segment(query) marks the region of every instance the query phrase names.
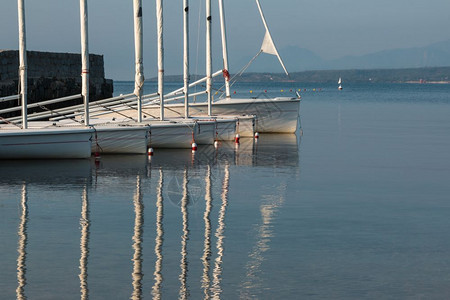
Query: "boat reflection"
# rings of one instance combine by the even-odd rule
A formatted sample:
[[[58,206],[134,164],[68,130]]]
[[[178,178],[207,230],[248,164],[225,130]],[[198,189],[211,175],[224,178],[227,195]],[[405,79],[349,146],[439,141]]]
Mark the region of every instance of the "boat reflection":
[[[206,175],[205,180],[206,187],[205,192],[205,211],[203,217],[205,226],[204,235],[204,244],[203,255],[201,259],[203,266],[203,271],[201,281],[201,286],[204,295],[204,299],[210,299],[210,275],[211,245],[211,214],[213,198],[212,195],[211,172],[211,166],[208,166]]]
[[[143,237],[142,239],[143,232],[144,214],[144,209],[143,198],[141,188],[141,179],[138,174],[136,181],[136,191],[134,197],[135,224],[134,226],[133,245],[134,253],[132,261],[133,261],[133,267],[132,280],[133,290],[131,298],[134,300],[141,299],[142,295],[142,280],[143,276],[142,267],[142,249]]]
[[[26,261],[27,253],[26,249],[28,238],[27,234],[28,214],[28,204],[27,187],[26,183],[22,183],[22,187],[21,200],[20,204],[21,210],[20,221],[18,229],[18,233],[19,239],[18,243],[17,274],[18,285],[16,291],[16,295],[17,299],[28,299],[25,295],[26,275]]]
[[[163,219],[164,205],[163,198],[163,194],[164,174],[162,168],[159,171],[160,178],[158,183],[157,194],[156,208],[157,206],[156,215],[156,230],[155,247],[154,251],[157,258],[155,263],[154,280],[154,284],[152,288],[152,293],[153,299],[161,299],[161,289],[163,280],[162,269],[162,264],[163,258],[162,251],[164,235]]]
[[[221,204],[218,221],[218,226],[215,235],[217,239],[216,247],[217,251],[217,256],[215,260],[215,266],[213,272],[213,280],[211,290],[212,295],[213,299],[220,299],[222,291],[221,285],[222,277],[222,268],[224,251],[225,227],[225,215],[228,202],[229,178],[230,180],[229,166],[226,164],[225,169],[224,178],[222,188],[221,200]]]
[[[80,291],[82,300],[87,300],[89,297],[89,292],[87,279],[88,277],[88,272],[87,265],[88,267],[89,247],[89,237],[90,233],[89,229],[90,225],[89,210],[89,203],[88,196],[87,185],[83,188],[82,197],[82,208],[80,222],[81,233],[80,244],[80,250],[81,254],[80,259],[80,267],[79,265],[80,272],[79,276],[80,282]]]
[[[186,299],[190,298],[219,299],[226,297],[225,280],[229,280],[223,271],[226,263],[228,235],[227,230],[228,208],[236,204],[235,194],[230,194],[233,176],[240,172],[240,166],[252,166],[265,168],[280,165],[299,169],[298,141],[296,135],[262,135],[259,140],[242,139],[239,145],[223,142],[218,149],[206,147],[193,154],[189,151],[172,150],[157,152],[154,157],[140,156],[102,156],[99,161],[87,160],[48,162],[31,161],[26,163],[5,161],[0,170],[11,173],[8,178],[2,177],[0,187],[12,184],[19,186],[21,180],[21,194],[18,233],[16,299],[24,299],[33,294],[25,295],[27,284],[27,247],[29,242],[27,236],[29,215],[28,204],[29,193],[28,184],[39,185],[41,190],[50,192],[55,185],[73,184],[69,187],[81,196],[80,236],[79,243],[79,290],[81,299],[88,299],[90,294],[98,288],[98,278],[88,276],[89,272],[96,272],[104,265],[96,262],[97,256],[90,256],[92,246],[97,253],[103,253],[105,245],[93,243],[91,231],[101,226],[105,219],[99,218],[100,209],[108,209],[97,202],[105,188],[96,189],[97,179],[114,193],[115,189],[120,189],[109,182],[128,182],[133,185],[133,190],[120,205],[127,207],[134,213],[130,225],[132,229],[132,242],[115,252],[124,252],[130,258],[130,244],[132,248],[131,257],[131,283],[127,292],[131,299],[141,299],[150,294],[153,299],[174,298]],[[277,188],[261,192],[261,201],[258,205],[261,218],[257,227],[249,234],[254,238],[249,248],[246,261],[242,265],[242,274],[244,278],[236,295],[242,298],[252,298],[257,290],[263,288],[262,265],[274,235],[274,222],[278,212],[285,202],[287,186],[281,179]],[[144,233],[152,238],[148,248],[144,248]],[[153,274],[151,282],[144,282],[144,273]],[[179,184],[174,184],[174,178],[178,178]],[[117,181],[108,181],[109,176]],[[153,221],[145,223],[146,218]]]

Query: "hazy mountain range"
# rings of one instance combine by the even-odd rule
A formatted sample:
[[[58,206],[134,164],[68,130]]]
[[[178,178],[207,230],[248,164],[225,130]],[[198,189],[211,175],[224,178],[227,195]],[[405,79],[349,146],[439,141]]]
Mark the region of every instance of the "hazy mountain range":
[[[376,52],[360,56],[346,56],[338,59],[328,60],[322,58],[310,50],[294,46],[291,46],[279,49],[280,54],[290,72],[295,72],[309,70],[333,70],[356,69],[382,69],[413,68],[450,66],[450,40],[436,43],[423,47],[395,49]],[[280,65],[275,57],[265,55],[266,57],[259,57],[248,70],[248,72],[282,72]],[[236,65],[243,66],[252,58],[243,56]]]

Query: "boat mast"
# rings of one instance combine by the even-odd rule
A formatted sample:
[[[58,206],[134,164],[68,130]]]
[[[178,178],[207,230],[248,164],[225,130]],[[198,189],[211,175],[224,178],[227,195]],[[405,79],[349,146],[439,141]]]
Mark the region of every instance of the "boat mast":
[[[186,120],[189,116],[189,104],[188,99],[189,95],[188,91],[189,85],[189,26],[189,5],[188,0],[183,0],[183,19],[184,35],[183,33],[184,41],[184,93],[185,115]]]
[[[228,61],[227,41],[226,36],[226,29],[225,22],[224,7],[223,0],[219,0],[219,9],[220,15],[221,31],[222,41],[223,63],[223,71],[225,79],[226,95],[227,98],[230,98],[229,70]]]
[[[19,67],[20,87],[20,91],[22,106],[22,129],[28,129],[27,118],[27,65],[26,42],[26,30],[25,21],[24,0],[18,0],[18,15],[19,37]]]
[[[144,83],[143,60],[143,42],[142,44],[143,38],[142,13],[142,0],[133,0],[134,20],[134,24],[135,46],[135,88],[134,93],[137,97],[138,115],[138,122],[142,122],[142,91]]]
[[[87,0],[80,0],[80,14],[81,36],[81,48],[82,76],[82,95],[84,102],[85,126],[89,126],[89,59],[88,36],[88,15]]]
[[[212,63],[211,32],[211,25],[212,21],[211,12],[211,0],[206,0],[206,79],[207,77],[206,84],[206,88],[208,108],[208,116],[212,116],[212,102],[211,104],[212,98],[211,92],[212,86]]]
[[[164,120],[164,59],[163,36],[163,5],[162,0],[156,0],[156,4],[157,26],[157,37],[158,59],[158,92],[160,103],[160,121]]]

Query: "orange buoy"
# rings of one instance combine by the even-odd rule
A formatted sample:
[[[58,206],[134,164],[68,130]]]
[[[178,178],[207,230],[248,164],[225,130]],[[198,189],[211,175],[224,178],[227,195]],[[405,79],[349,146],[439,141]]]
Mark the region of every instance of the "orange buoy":
[[[154,154],[154,152],[153,148],[149,148],[148,150],[148,154],[149,156],[153,156]]]
[[[238,134],[236,134],[235,138],[235,142],[237,145],[240,141],[240,135]]]
[[[192,151],[197,151],[197,147],[198,148],[196,143],[194,141],[192,144]]]
[[[257,131],[254,135],[255,139],[258,139],[259,138],[259,134]]]

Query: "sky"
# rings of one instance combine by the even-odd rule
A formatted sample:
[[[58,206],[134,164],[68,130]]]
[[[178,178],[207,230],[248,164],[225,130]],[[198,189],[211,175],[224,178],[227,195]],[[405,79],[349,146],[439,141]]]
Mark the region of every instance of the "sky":
[[[293,46],[309,49],[327,60],[349,55],[361,55],[389,49],[419,47],[450,39],[450,1],[444,0],[260,0],[265,15],[275,43],[281,54],[284,47]],[[106,77],[116,80],[134,80],[134,68],[133,1],[115,0],[88,1],[89,25],[89,52],[104,55]],[[80,53],[80,40],[79,1],[44,0],[30,1],[25,0],[27,40],[27,50]],[[254,0],[224,0],[225,8],[230,66],[230,73],[237,72],[243,65],[236,65],[245,57],[251,57],[259,51],[265,32]],[[183,0],[164,1],[164,26],[165,70],[167,75],[182,74],[182,8]],[[205,3],[200,0],[190,0],[190,74],[204,74],[204,62],[205,34],[204,21]],[[144,44],[144,72],[147,79],[156,77],[156,24],[155,1],[143,0]],[[18,49],[17,0],[2,0],[0,6],[0,49]],[[222,69],[218,6],[217,1],[213,1],[213,60],[214,70]]]

